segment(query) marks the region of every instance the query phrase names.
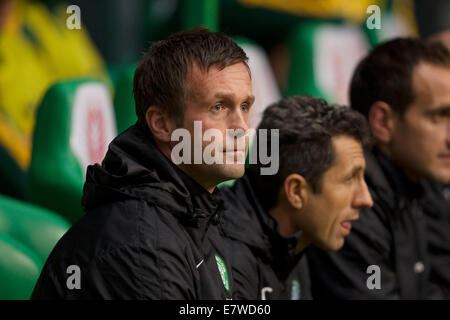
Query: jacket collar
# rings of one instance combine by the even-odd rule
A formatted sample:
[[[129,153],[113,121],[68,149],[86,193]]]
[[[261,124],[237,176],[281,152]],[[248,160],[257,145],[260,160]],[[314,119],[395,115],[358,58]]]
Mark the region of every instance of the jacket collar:
[[[192,205],[192,210],[195,217],[204,218],[208,218],[209,222],[214,224],[218,224],[223,211],[224,203],[220,190],[216,187],[214,191],[210,193],[206,190],[197,182],[180,169],[176,168],[178,171],[179,176],[189,191],[190,201]]]
[[[232,189],[233,194],[239,198],[239,202],[243,205],[243,210],[237,209],[241,212],[227,212],[227,221],[234,220],[233,225],[233,230],[227,229],[231,238],[244,242],[255,250],[259,251],[269,261],[279,278],[283,279],[287,277],[289,273],[301,257],[303,253],[295,254],[297,243],[301,232],[288,237],[281,236],[278,230],[278,223],[270,214],[258,201],[250,182],[250,178],[247,174],[236,181]],[[251,229],[247,226],[251,224]],[[234,218],[230,215],[236,215]]]

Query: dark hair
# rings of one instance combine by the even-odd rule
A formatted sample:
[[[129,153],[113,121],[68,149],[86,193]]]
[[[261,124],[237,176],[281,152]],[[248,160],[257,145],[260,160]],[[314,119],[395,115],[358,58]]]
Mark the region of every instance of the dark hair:
[[[428,43],[420,39],[404,38],[399,38],[386,42],[372,50],[358,65],[353,75],[350,88],[350,99],[352,108],[359,111],[367,117],[373,103],[377,101],[383,101],[389,104],[393,110],[402,115],[408,107],[415,99],[412,81],[413,70],[419,63],[424,62],[442,66],[450,67],[450,54],[446,47],[438,43]]]
[[[173,119],[179,124],[183,117],[187,78],[188,71],[196,64],[205,73],[213,64],[221,69],[242,61],[247,66],[248,58],[243,50],[226,34],[213,32],[204,27],[196,27],[196,28],[179,32],[170,36],[165,40],[155,42],[144,55],[135,72],[133,87],[138,123],[145,126],[145,114],[150,105],[155,105],[163,109]]]
[[[364,150],[370,148],[371,143],[370,134],[366,119],[359,113],[345,106],[329,105],[325,100],[309,96],[300,95],[285,98],[269,106],[265,111],[258,129],[268,129],[268,143],[270,147],[270,129],[279,129],[279,171],[274,175],[260,175],[261,164],[251,164],[248,168],[248,174],[250,182],[260,203],[267,209],[272,208],[276,203],[278,192],[287,176],[293,173],[298,173],[306,179],[316,193],[320,192],[323,173],[331,167],[335,160],[335,154],[331,138],[338,135],[347,135],[361,143]]]

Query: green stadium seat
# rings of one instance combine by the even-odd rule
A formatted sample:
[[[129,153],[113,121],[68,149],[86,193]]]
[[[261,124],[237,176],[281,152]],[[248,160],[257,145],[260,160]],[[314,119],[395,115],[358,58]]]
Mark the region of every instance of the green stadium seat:
[[[368,39],[370,43],[371,47],[375,47],[381,43],[397,37],[415,37],[416,35],[412,31],[411,27],[405,17],[392,11],[392,7],[384,12],[381,12],[381,29],[371,29],[367,28],[365,22],[362,27],[363,32],[366,33]]]
[[[29,198],[31,202],[50,209],[60,214],[73,223],[83,215],[81,200],[87,165],[101,162],[107,150],[107,146],[116,135],[116,129],[115,118],[109,90],[103,82],[87,79],[79,79],[56,83],[46,93],[38,109],[33,141],[32,159],[29,171]]]
[[[39,258],[43,262],[45,261],[56,243],[68,229],[70,225],[67,221],[60,216],[48,210],[8,197],[0,195],[0,232],[13,238],[32,250]]]
[[[122,132],[132,125],[136,124],[137,118],[135,110],[135,105],[133,93],[133,82],[136,65],[131,65],[123,70],[118,74],[117,79],[115,90],[114,101],[114,107],[116,119],[118,133]]]
[[[331,103],[348,104],[348,92],[352,74],[357,64],[366,53],[369,47],[366,36],[360,28],[350,25],[331,23],[307,22],[294,28],[288,39],[291,57],[286,95],[308,94],[324,98]]]
[[[0,259],[0,300],[18,300],[29,299],[31,295],[43,265],[39,258],[28,248],[18,241],[11,237],[0,232],[0,255],[3,259]]]
[[[252,107],[250,115],[250,126],[256,129],[261,121],[263,112],[267,106],[279,100],[281,96],[280,92],[267,55],[263,48],[250,40],[240,37],[236,37],[235,40],[246,53],[249,58],[249,65],[252,77],[252,88],[255,99],[254,105]]]

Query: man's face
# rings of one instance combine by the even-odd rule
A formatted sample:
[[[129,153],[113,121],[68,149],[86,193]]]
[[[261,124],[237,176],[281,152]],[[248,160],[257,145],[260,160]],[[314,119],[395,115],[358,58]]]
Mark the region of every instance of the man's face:
[[[394,123],[392,137],[389,148],[394,161],[398,163],[412,179],[418,179],[422,178],[446,184],[450,182],[450,68],[443,67],[422,63],[415,68],[413,74],[413,88],[415,96],[415,100],[408,108],[403,116],[394,115]]]
[[[324,250],[338,250],[343,246],[345,237],[350,233],[351,227],[351,221],[359,219],[359,209],[370,207],[373,205],[371,197],[364,179],[365,161],[361,144],[351,137],[343,135],[332,137],[332,142],[335,153],[335,160],[332,166],[323,174],[321,189],[315,194],[310,187],[308,193],[307,200],[304,207],[299,214],[302,220],[299,226],[302,230],[305,237],[315,245]]]
[[[249,112],[254,100],[252,93],[251,81],[247,67],[242,63],[237,63],[220,70],[213,65],[208,72],[202,72],[196,65],[189,71],[183,126],[191,133],[192,159],[194,152],[194,121],[201,121],[202,129],[202,134],[209,129],[216,129],[222,133],[222,141],[215,141],[219,144],[218,155],[214,149],[210,154],[217,158],[222,159],[222,163],[205,164],[203,156],[201,164],[183,164],[179,166],[210,191],[220,182],[241,177],[244,173],[244,163],[248,146],[248,137],[243,137],[242,133],[249,129]],[[226,129],[241,130],[241,139],[244,145],[238,146],[236,137],[227,137]],[[198,143],[202,146],[203,151],[212,141],[203,141],[202,137],[196,137]],[[226,141],[228,144],[228,152]]]

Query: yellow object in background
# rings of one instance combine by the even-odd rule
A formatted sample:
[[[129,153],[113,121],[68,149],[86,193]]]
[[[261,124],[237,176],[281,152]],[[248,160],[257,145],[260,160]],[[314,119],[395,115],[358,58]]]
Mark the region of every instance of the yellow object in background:
[[[385,4],[385,0],[238,0],[242,5],[250,7],[259,7],[288,13],[305,17],[325,19],[343,18],[358,23],[362,22],[367,16],[366,9],[371,5],[377,5],[384,9]]]
[[[15,160],[22,170],[27,171],[30,162],[32,137],[35,121],[36,109],[42,96],[50,85],[59,80],[69,78],[83,76],[93,76],[108,81],[103,62],[84,28],[69,30],[66,26],[66,19],[70,16],[66,12],[66,6],[60,6],[53,15],[42,3],[23,1],[12,1],[7,17],[0,30],[0,144]]]

